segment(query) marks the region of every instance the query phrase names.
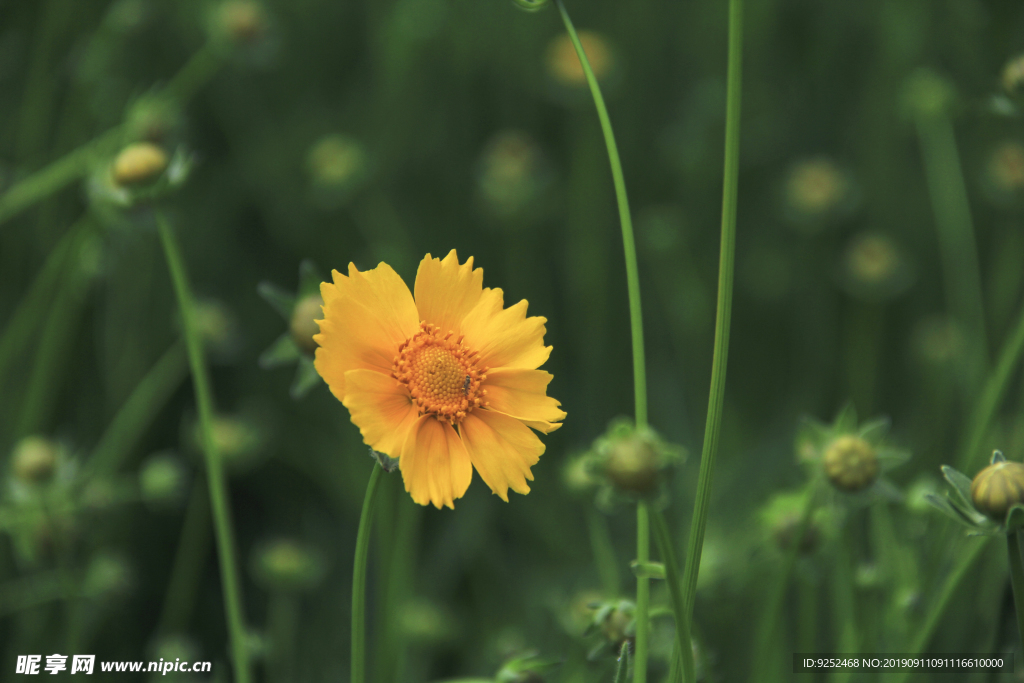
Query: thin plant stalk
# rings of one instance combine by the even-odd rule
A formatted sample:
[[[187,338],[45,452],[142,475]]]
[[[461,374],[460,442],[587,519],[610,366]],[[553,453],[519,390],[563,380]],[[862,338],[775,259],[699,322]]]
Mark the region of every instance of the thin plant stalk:
[[[1008,556],[1016,617],[1018,628],[1018,635],[1023,653],[1024,651],[1024,603],[1024,566],[1022,561],[1019,535],[1019,531],[1013,531],[1007,534],[1007,540]]]
[[[153,420],[183,380],[188,367],[185,345],[180,341],[172,345],[158,360],[142,379],[115,415],[101,437],[86,466],[87,472],[93,475],[113,474],[121,466]]]
[[[608,154],[621,224],[626,268],[632,342],[635,407],[635,423],[638,428],[647,427],[647,418],[646,376],[642,311],[635,241],[624,177],[612,126],[598,82],[572,22],[561,0],[556,1],[561,17],[582,66],[596,108]],[[649,578],[637,576],[636,625],[634,663],[634,683],[646,683],[646,673],[648,642],[648,627]],[[648,511],[645,502],[637,506],[637,560],[642,563],[648,561],[650,544]]]
[[[726,119],[720,256],[716,323],[707,419],[698,478],[697,491],[690,531],[686,566],[684,574],[684,597],[686,604],[686,619],[691,620],[710,499],[710,495],[722,418],[730,329],[732,302],[739,164],[740,122],[742,67],[742,0],[729,0],[729,13]]]
[[[248,683],[252,681],[240,584],[226,479],[218,447],[213,437],[213,401],[209,378],[203,355],[202,341],[195,318],[194,303],[177,240],[168,221],[161,213],[157,213],[159,233],[172,279],[182,322],[192,376],[206,469],[224,597],[224,603],[236,683]]]
[[[960,455],[958,469],[969,472],[973,470],[975,460],[981,457],[979,450],[996,411],[1024,351],[1024,308],[1022,308],[1017,322],[1001,351],[995,369],[987,380],[969,420],[967,434]]]
[[[968,387],[972,394],[987,371],[988,351],[979,262],[966,186],[961,166],[952,123],[943,111],[920,113],[917,120],[917,126],[930,196],[937,226],[940,251],[942,258],[946,292],[953,317],[963,326],[969,336],[969,368]]]
[[[618,564],[607,521],[595,507],[587,505],[587,522],[592,551],[603,589],[607,598],[615,597],[619,594],[620,583]]]
[[[211,528],[210,519],[210,506],[205,479],[199,474],[193,484],[185,514],[157,629],[157,634],[166,635],[184,631],[189,620],[208,555]]]
[[[366,583],[368,552],[374,507],[373,505],[381,475],[382,468],[374,464],[367,486],[360,518],[356,542],[352,589],[351,638],[351,668],[350,683],[365,683],[366,652],[366,626],[365,622],[366,600]]]
[[[678,674],[684,683],[696,683],[695,666],[688,620],[686,616],[680,576],[670,533],[663,514],[654,507],[652,513],[655,539],[665,567],[666,581],[668,585],[676,626],[676,650],[681,659],[682,667]],[[670,679],[670,683],[675,683],[676,679]]]

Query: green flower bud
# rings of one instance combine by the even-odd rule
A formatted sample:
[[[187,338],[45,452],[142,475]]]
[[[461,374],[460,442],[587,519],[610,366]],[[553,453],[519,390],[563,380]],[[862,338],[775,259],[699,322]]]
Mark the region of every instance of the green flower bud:
[[[637,431],[628,437],[616,440],[611,446],[604,464],[604,472],[607,477],[619,490],[640,495],[650,494],[655,490],[658,482],[658,474],[661,468],[661,460],[650,442]]]
[[[1003,86],[1008,93],[1012,95],[1020,94],[1024,88],[1024,55],[1019,55],[1009,60],[1004,67],[1002,74],[1002,82]]]
[[[23,439],[15,446],[12,456],[12,474],[21,481],[28,484],[42,484],[52,479],[57,466],[60,448],[55,442],[38,436],[30,436]]]
[[[1006,516],[1008,510],[1015,505],[1024,504],[1024,463],[1004,460],[995,462],[977,474],[971,484],[971,499],[976,509],[994,520],[1001,522]]]
[[[123,595],[127,593],[131,588],[133,580],[131,569],[123,559],[117,556],[106,554],[101,554],[94,557],[87,570],[82,591],[92,597],[101,597]]]
[[[172,454],[165,453],[155,455],[149,458],[142,467],[139,474],[140,491],[143,499],[149,503],[160,504],[172,503],[179,500],[184,491],[186,475],[184,468],[180,460]]]
[[[790,209],[800,217],[815,217],[828,214],[848,200],[851,189],[850,183],[844,172],[840,170],[836,164],[827,158],[815,158],[802,161],[792,168],[786,181],[785,192],[786,201]]]
[[[550,76],[562,86],[585,88],[587,84],[584,70],[571,40],[567,34],[562,33],[552,40],[548,47],[547,58],[547,66]],[[614,56],[605,38],[599,34],[591,31],[580,30],[578,36],[595,76],[599,80],[607,76],[614,68]]]
[[[871,485],[877,478],[880,468],[875,448],[861,437],[850,435],[836,437],[828,446],[824,453],[823,464],[827,475],[832,484],[842,491],[851,492],[861,491]]]
[[[169,162],[168,154],[161,147],[149,142],[139,142],[128,145],[118,154],[113,163],[111,169],[112,179],[117,186],[134,186],[148,184],[154,181],[167,169]]]
[[[362,175],[367,165],[366,154],[359,142],[352,138],[341,134],[333,134],[324,137],[317,141],[310,150],[307,159],[307,166],[314,183],[323,187],[337,188],[347,186]]]
[[[223,32],[233,41],[239,44],[253,44],[259,42],[266,34],[268,30],[268,23],[266,15],[261,5],[250,0],[228,0],[221,5],[218,16]]]
[[[437,644],[451,641],[457,638],[459,629],[454,616],[442,606],[432,601],[421,598],[414,598],[403,605],[399,611],[398,618],[398,623],[403,632],[411,641],[422,644]]]
[[[324,564],[319,554],[315,550],[304,544],[290,539],[280,539],[263,544],[253,553],[252,566],[253,574],[267,589],[289,592],[301,592],[315,587],[322,580],[325,570]]]
[[[303,351],[312,356],[318,346],[312,337],[319,332],[319,327],[314,320],[321,318],[323,301],[319,294],[313,294],[298,301],[294,307],[290,323],[290,331],[293,339],[298,347]]]

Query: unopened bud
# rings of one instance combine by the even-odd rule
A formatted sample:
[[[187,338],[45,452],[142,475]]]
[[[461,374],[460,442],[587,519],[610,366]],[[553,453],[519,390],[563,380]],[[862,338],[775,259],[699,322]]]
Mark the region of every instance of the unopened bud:
[[[50,480],[53,476],[56,468],[59,448],[57,444],[47,439],[36,436],[31,436],[23,439],[16,445],[12,457],[12,469],[14,476],[23,482],[31,484],[40,484]]]
[[[132,186],[146,184],[156,180],[168,166],[169,161],[167,153],[161,147],[149,142],[138,142],[127,146],[115,158],[112,168],[112,176],[115,183],[120,186]]]
[[[826,449],[823,460],[824,467],[829,480],[839,489],[848,492],[855,492],[863,490],[873,483],[877,477],[880,469],[876,451],[867,441],[860,437],[851,435],[844,435],[835,439]]]
[[[280,539],[265,544],[256,550],[253,557],[253,571],[258,580],[269,589],[287,591],[302,591],[315,587],[324,576],[324,566],[319,554],[304,544],[290,539]]]
[[[322,317],[322,310],[323,300],[319,294],[313,294],[299,300],[294,307],[290,323],[290,331],[293,339],[300,349],[310,355],[315,352],[317,345],[313,339],[314,335],[319,333],[319,327],[315,321]]]
[[[1024,504],[1024,463],[1005,460],[993,463],[977,474],[971,485],[971,495],[973,504],[978,510],[996,521],[1002,521],[1011,507]]]
[[[220,19],[224,32],[236,43],[251,44],[257,42],[267,33],[267,19],[263,8],[256,2],[249,0],[229,0],[220,7]]]

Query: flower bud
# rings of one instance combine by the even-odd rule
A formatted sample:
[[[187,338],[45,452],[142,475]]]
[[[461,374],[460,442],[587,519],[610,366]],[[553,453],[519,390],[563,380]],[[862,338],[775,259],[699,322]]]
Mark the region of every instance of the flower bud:
[[[586,76],[574,46],[568,35],[560,34],[549,45],[547,57],[547,67],[552,78],[561,85],[572,87],[586,87]],[[611,49],[604,37],[592,31],[582,30],[577,34],[596,78],[600,80],[609,74],[613,66],[614,60]]]
[[[617,488],[623,491],[640,495],[652,493],[656,488],[661,467],[660,459],[652,445],[639,432],[635,432],[628,437],[620,439],[611,445],[604,466],[604,473]]]
[[[221,27],[227,36],[233,41],[240,44],[254,44],[261,40],[265,35],[268,29],[267,18],[263,9],[258,3],[251,0],[228,0],[220,6],[219,15]]]
[[[29,484],[41,484],[51,480],[55,472],[59,455],[59,446],[54,442],[38,436],[30,436],[21,440],[15,447],[11,458],[13,475],[22,482]]]
[[[139,476],[140,489],[142,497],[145,501],[158,505],[172,503],[178,500],[184,492],[186,475],[181,460],[169,453],[163,453],[152,456],[145,462],[140,471]]]
[[[1024,88],[1024,55],[1019,55],[1009,60],[1004,67],[1002,74],[1002,83],[1005,90],[1012,95],[1020,94]]]
[[[122,557],[106,554],[98,554],[91,562],[86,573],[83,586],[83,592],[87,595],[93,597],[102,597],[123,595],[131,589],[133,582],[132,570]]]
[[[307,166],[314,183],[319,186],[336,188],[346,186],[360,177],[365,169],[367,161],[363,147],[353,138],[338,134],[332,134],[319,139],[310,150],[307,159]]]
[[[832,484],[842,491],[853,492],[861,491],[871,485],[877,479],[880,469],[876,451],[867,441],[860,437],[851,435],[844,435],[836,438],[828,446],[824,454],[823,461],[825,471]]]
[[[975,507],[980,511],[994,520],[1001,521],[1005,518],[1008,510],[1015,505],[1024,504],[1024,463],[1006,460],[994,462],[976,475],[971,485],[971,497]]]
[[[127,146],[118,154],[113,163],[111,170],[113,180],[117,186],[133,186],[151,183],[159,177],[167,168],[169,161],[167,153],[161,147],[149,142],[137,142]]]
[[[318,346],[312,337],[319,332],[319,327],[314,320],[321,318],[323,301],[319,294],[313,294],[301,299],[295,304],[290,322],[290,331],[293,339],[298,347],[307,354],[313,354]]]
[[[846,175],[829,158],[814,158],[802,161],[793,167],[787,179],[785,192],[787,204],[794,212],[802,217],[820,216],[829,213],[846,201],[851,189]]]
[[[252,565],[253,574],[267,589],[291,592],[304,591],[315,587],[324,576],[324,564],[319,554],[313,549],[297,541],[289,539],[278,539],[264,544],[256,549],[253,556]]]

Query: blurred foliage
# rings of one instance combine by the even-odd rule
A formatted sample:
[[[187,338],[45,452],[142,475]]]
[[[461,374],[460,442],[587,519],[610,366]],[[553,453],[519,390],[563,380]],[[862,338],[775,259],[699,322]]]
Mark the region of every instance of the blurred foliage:
[[[352,549],[370,459],[346,411],[319,380],[308,393],[308,359],[300,320],[260,299],[260,282],[293,293],[300,263],[312,257],[323,271],[388,262],[410,283],[423,253],[473,255],[491,285],[548,319],[550,390],[570,415],[534,471],[533,492],[506,505],[474,485],[453,512],[415,507],[395,474],[384,478],[370,547],[370,675],[378,681],[505,676],[502,680],[611,681],[616,651],[588,663],[587,602],[610,605],[631,595],[604,595],[591,541],[598,518],[623,575],[636,546],[631,515],[592,511],[563,484],[563,467],[633,405],[624,265],[610,176],[597,120],[554,11],[524,12],[507,0],[264,1],[0,0],[0,193],[104,133],[115,143],[90,148],[90,174],[0,225],[0,638],[5,680],[17,654],[58,652],[128,660],[185,657],[214,661],[215,680],[229,680],[221,592],[179,322],[149,203],[162,202],[176,224],[195,291],[210,307],[204,321],[240,557],[252,558],[243,580],[245,611],[265,680],[328,681],[347,670]],[[756,613],[780,561],[762,511],[779,492],[798,490],[806,480],[793,445],[801,415],[830,420],[849,399],[863,416],[890,415],[892,442],[913,451],[912,461],[886,475],[895,489],[927,486],[941,464],[956,462],[983,382],[1016,323],[1024,284],[1024,120],[1020,115],[1024,8],[1011,0],[747,1],[736,295],[723,433],[693,631],[708,681],[747,677]],[[651,423],[666,440],[699,454],[710,371],[718,256],[726,33],[726,3],[632,3],[597,0],[569,6],[599,69],[636,215],[647,341]],[[779,653],[807,644],[836,651],[848,616],[865,628],[852,651],[898,651],[961,545],[960,532],[896,495],[847,517],[845,529],[796,566],[800,593],[783,609]],[[931,117],[952,121],[976,242],[984,331],[958,313],[939,241],[923,150]],[[934,651],[990,652],[1013,645],[1012,614],[1006,611],[1005,557],[994,553],[967,579],[982,588],[954,599],[935,633]],[[124,144],[146,139],[193,165],[177,193],[112,207],[93,191]],[[973,460],[979,467],[996,446],[1012,461],[1024,458],[1024,390],[1017,370]],[[668,482],[669,518],[683,548],[699,462],[691,457]],[[667,675],[672,620],[655,618],[651,671]],[[825,595],[842,578],[841,561],[860,600],[854,618]],[[277,339],[300,367],[261,369],[258,359]],[[536,651],[544,667],[515,666]],[[668,604],[664,587],[655,582],[654,603]],[[801,606],[819,592],[809,623]]]

